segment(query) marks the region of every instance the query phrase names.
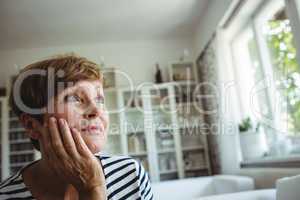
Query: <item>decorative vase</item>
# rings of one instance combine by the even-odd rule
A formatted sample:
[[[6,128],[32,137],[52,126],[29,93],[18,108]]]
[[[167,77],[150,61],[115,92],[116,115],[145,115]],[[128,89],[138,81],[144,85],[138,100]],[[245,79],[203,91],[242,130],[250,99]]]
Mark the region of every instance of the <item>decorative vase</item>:
[[[159,65],[157,62],[156,66],[155,81],[155,83],[162,83],[163,82],[162,77],[161,71],[159,67]]]
[[[256,159],[263,158],[266,153],[268,152],[268,148],[265,134],[261,132],[257,133],[258,132],[248,131],[246,132],[242,132],[239,134],[240,138],[240,142],[243,159],[246,160]]]

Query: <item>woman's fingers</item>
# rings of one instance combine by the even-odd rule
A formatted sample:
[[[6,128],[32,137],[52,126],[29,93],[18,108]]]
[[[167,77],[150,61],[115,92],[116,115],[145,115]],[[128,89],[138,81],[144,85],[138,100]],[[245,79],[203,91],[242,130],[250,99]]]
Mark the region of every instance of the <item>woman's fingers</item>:
[[[92,155],[92,154],[81,136],[80,132],[76,129],[72,128],[72,132],[69,126],[65,120],[63,119],[56,120],[53,116],[49,120],[48,127],[45,134],[43,134],[42,138],[42,142],[44,147],[46,156],[54,158],[53,155],[61,159],[66,159],[69,157],[75,158],[79,155],[83,155],[88,156]]]
[[[64,148],[61,137],[60,135],[58,126],[57,121],[54,117],[51,117],[49,122],[49,126],[50,144],[53,151],[57,157],[61,159],[65,159],[67,158],[67,154]]]
[[[48,129],[49,123],[45,123],[48,125],[44,126],[45,130],[41,135],[41,141],[43,148],[46,160],[49,160],[51,155],[52,155],[52,152],[53,154],[51,147],[50,142],[49,127]]]
[[[82,137],[80,132],[75,128],[71,128],[74,141],[76,145],[77,150],[79,153],[80,154],[84,156],[91,156],[93,155],[85,143]]]
[[[74,142],[70,128],[65,119],[60,118],[62,119],[59,119],[59,124],[62,140],[63,145],[66,152],[73,157],[73,158],[78,156],[78,151],[77,153],[75,142]]]

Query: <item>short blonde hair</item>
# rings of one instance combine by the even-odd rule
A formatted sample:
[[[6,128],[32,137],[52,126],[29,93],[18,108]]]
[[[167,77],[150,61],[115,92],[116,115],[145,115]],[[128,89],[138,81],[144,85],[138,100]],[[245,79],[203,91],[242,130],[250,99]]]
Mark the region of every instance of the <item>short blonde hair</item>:
[[[83,57],[78,56],[74,54],[64,54],[66,55],[61,55],[48,59],[33,63],[27,66],[19,72],[15,79],[16,80],[22,75],[27,72],[31,70],[45,70],[46,75],[34,74],[29,75],[24,78],[20,85],[19,93],[17,93],[22,101],[27,107],[35,109],[40,109],[46,107],[50,98],[48,95],[48,82],[49,70],[51,67],[53,71],[54,89],[54,97],[56,97],[58,93],[57,88],[58,83],[68,83],[72,82],[74,84],[79,81],[84,80],[98,80],[102,81],[103,77],[99,69],[100,69],[99,65]],[[25,112],[19,107],[13,95],[16,95],[14,90],[15,80],[11,88],[10,92],[9,101],[10,106],[14,113],[19,117]],[[43,114],[39,114],[25,113],[27,114],[41,123],[43,123]],[[32,142],[35,148],[39,150],[39,145],[38,141],[32,139]],[[57,75],[59,71],[63,71],[63,76],[59,76]]]

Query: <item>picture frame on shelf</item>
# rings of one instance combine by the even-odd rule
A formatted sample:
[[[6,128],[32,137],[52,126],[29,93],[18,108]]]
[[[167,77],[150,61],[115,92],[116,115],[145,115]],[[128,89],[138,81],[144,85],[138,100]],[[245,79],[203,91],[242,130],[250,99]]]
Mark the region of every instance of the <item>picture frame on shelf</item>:
[[[115,88],[116,86],[116,68],[112,67],[108,68],[101,68],[101,71],[103,75],[103,88],[106,89],[111,88]]]
[[[178,82],[179,81],[196,81],[197,79],[195,71],[195,67],[194,62],[190,61],[183,61],[179,62],[171,63],[169,66],[169,78],[171,82],[174,81]]]

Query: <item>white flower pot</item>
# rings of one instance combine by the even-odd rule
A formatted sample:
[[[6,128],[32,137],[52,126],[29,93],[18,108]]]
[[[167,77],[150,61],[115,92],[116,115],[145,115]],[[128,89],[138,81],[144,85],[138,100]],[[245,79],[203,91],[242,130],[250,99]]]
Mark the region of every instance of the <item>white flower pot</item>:
[[[256,133],[252,131],[248,131],[246,132],[242,132],[239,134],[240,138],[240,142],[243,159],[243,160],[258,159],[263,157],[264,155],[268,150],[266,139],[266,137],[264,133]]]

